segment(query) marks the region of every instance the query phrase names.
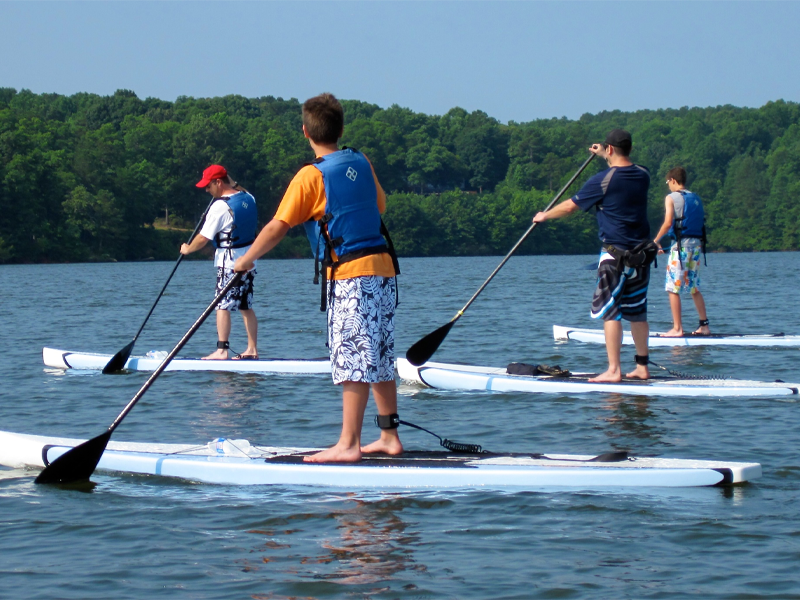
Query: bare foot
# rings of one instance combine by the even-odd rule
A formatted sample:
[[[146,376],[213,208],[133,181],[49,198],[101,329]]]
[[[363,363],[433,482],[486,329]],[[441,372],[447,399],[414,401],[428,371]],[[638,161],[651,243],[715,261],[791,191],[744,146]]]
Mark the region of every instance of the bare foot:
[[[626,374],[626,378],[633,379],[639,379],[644,380],[649,379],[649,368],[645,365],[637,365],[636,369],[630,373]]]
[[[612,383],[616,383],[621,381],[621,372],[617,369],[610,369],[605,372],[595,377],[588,380],[589,382]]]
[[[219,349],[214,352],[208,356],[202,357],[202,360],[227,360],[228,356],[228,351],[225,349]]]
[[[343,447],[338,444],[314,455],[304,457],[304,462],[316,463],[337,462],[359,462],[361,459],[361,451],[359,447]]]
[[[695,335],[709,335],[711,334],[709,326],[705,325],[700,327],[695,331],[692,333]]]
[[[682,328],[678,329],[673,327],[673,328],[666,332],[662,334],[661,333],[661,337],[682,337],[684,334]]]
[[[403,452],[403,448],[402,444],[397,436],[392,436],[385,440],[381,438],[370,444],[361,447],[361,452],[365,454],[378,453],[384,453],[388,455],[398,455]]]

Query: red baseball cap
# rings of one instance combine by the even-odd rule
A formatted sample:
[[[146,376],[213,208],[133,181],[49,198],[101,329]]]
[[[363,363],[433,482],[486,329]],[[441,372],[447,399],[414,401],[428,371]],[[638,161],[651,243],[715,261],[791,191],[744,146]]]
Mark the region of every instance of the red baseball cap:
[[[224,167],[220,165],[211,165],[203,171],[202,178],[195,186],[199,188],[206,188],[212,180],[226,178],[228,173]]]

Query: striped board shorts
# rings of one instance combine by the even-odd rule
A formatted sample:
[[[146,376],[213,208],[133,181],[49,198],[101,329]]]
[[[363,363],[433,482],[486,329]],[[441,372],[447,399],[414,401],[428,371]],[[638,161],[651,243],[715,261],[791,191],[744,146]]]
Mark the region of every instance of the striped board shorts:
[[[684,290],[693,294],[699,291],[700,279],[699,275],[700,257],[702,250],[702,241],[697,238],[684,238],[681,244],[681,251],[679,260],[677,243],[673,243],[670,250],[666,273],[665,290],[679,295]]]
[[[623,267],[618,271],[616,259],[604,250],[600,257],[597,284],[592,301],[591,318],[601,318],[605,321],[625,319],[632,322],[647,321],[647,293],[650,275],[650,265],[642,267]]]
[[[375,383],[395,380],[394,359],[394,319],[396,307],[396,281],[394,277],[362,276],[348,279],[329,281],[328,285],[333,287],[328,308],[328,343],[330,350],[332,374],[334,385],[345,381]]]
[[[230,311],[247,310],[252,308],[253,298],[255,268],[245,274],[237,285],[233,287],[216,307],[216,310],[226,310]],[[217,271],[216,294],[218,295],[224,288],[233,276],[234,270],[230,268],[218,267]]]

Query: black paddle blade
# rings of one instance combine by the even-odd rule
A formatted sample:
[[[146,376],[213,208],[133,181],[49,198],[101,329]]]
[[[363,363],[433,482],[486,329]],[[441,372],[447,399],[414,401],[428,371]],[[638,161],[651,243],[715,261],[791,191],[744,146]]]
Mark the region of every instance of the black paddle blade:
[[[110,430],[69,450],[47,466],[35,479],[35,483],[69,483],[88,480],[94,471],[107,445],[111,435]]]
[[[127,345],[112,357],[103,369],[102,374],[111,374],[122,370],[130,356],[135,343],[135,338]]]
[[[420,366],[429,360],[441,344],[456,321],[451,319],[451,321],[422,338],[410,347],[405,355],[407,359],[413,366]]]

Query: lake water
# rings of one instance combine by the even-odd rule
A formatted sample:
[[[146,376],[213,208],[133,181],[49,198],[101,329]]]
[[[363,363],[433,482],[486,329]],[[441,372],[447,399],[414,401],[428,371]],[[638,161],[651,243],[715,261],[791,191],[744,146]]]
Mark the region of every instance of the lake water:
[[[303,488],[212,486],[152,477],[93,475],[97,485],[90,494],[33,484],[34,472],[0,468],[0,598],[201,598],[518,599],[545,598],[800,598],[800,444],[800,406],[796,400],[617,397],[446,392],[400,385],[400,416],[456,441],[480,444],[491,451],[599,453],[614,449],[673,457],[762,462],[764,477],[741,487],[593,492],[499,493],[486,491],[369,493]],[[174,263],[130,263],[20,266],[0,266],[3,293],[0,366],[0,429],[72,437],[92,437],[102,433],[148,377],[143,372],[116,376],[44,369],[41,347],[114,353],[131,340]],[[341,422],[340,390],[327,377],[267,376],[175,372],[163,374],[115,432],[113,440],[203,443],[219,436],[272,445],[327,446],[337,441]],[[552,341],[552,324],[595,327],[588,314],[595,273],[582,267],[594,257],[513,257],[454,327],[433,359],[499,366],[515,361],[553,363],[575,370],[604,370],[604,346]],[[715,332],[800,332],[797,296],[800,253],[711,255],[701,277],[712,327]],[[261,261],[255,287],[262,357],[313,358],[325,356],[324,327],[310,261]],[[464,305],[501,258],[403,259],[397,327],[397,352],[446,322]],[[682,372],[800,381],[800,348],[683,348],[650,350],[653,360]],[[214,295],[211,262],[183,263],[136,346],[135,353],[172,349]],[[651,328],[668,329],[669,313],[660,264],[650,286]],[[216,335],[212,317],[181,353],[197,357],[213,350]],[[407,449],[436,449],[436,439],[405,427],[400,431]],[[245,349],[242,320],[234,315],[232,347]],[[692,327],[698,318],[690,301],[684,305],[685,324]],[[633,367],[633,348],[623,349],[623,363]],[[378,433],[367,423],[365,440]]]

